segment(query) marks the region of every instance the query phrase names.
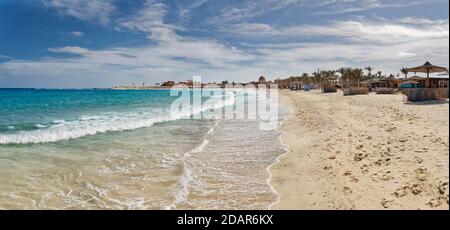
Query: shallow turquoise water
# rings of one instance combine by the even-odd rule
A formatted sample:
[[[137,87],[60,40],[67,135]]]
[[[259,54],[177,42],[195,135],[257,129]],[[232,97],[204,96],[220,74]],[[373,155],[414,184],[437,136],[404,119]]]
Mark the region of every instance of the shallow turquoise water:
[[[129,91],[101,90],[0,90],[0,208],[7,209],[165,209],[169,208],[204,209],[266,208],[277,198],[266,181],[269,175],[266,169],[284,150],[278,140],[280,133],[276,130],[261,131],[258,127],[258,120],[227,120],[189,119],[185,116],[171,116],[168,111],[171,103],[178,97],[171,97],[169,90]]]

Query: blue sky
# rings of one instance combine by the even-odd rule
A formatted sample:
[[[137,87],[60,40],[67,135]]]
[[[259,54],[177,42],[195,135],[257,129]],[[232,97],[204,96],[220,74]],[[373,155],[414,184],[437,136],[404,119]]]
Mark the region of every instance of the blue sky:
[[[370,65],[383,72],[397,74],[401,67],[423,64],[427,59],[434,64],[449,67],[449,0],[249,0],[134,0],[0,0],[0,87],[105,87],[145,83],[150,84],[170,79],[178,81],[189,79],[194,75],[201,75],[205,81],[219,81],[224,80],[244,82],[256,79],[261,74],[271,79],[290,76],[321,69],[331,69],[345,66],[362,67]]]

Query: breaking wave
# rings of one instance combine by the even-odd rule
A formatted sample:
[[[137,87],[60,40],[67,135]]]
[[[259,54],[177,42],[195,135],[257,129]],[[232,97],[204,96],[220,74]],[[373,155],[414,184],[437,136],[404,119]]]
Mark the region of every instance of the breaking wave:
[[[94,135],[107,132],[130,130],[147,127],[151,126],[158,123],[190,118],[192,115],[204,112],[208,110],[221,108],[235,104],[235,96],[229,94],[219,103],[192,109],[187,112],[171,113],[168,109],[164,112],[125,112],[105,113],[100,115],[90,116],[83,116],[75,120],[69,121],[60,121],[51,126],[35,130],[27,131],[19,131],[12,133],[0,135],[0,144],[32,144],[49,143],[64,140],[74,139],[90,135]]]

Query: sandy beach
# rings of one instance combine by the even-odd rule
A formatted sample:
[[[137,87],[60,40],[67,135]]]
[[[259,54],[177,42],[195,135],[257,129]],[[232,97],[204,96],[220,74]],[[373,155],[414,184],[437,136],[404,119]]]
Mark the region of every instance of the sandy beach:
[[[440,103],[406,103],[402,95],[375,95],[342,96],[342,90],[337,93],[323,94],[318,91],[306,92],[282,91],[281,95],[292,107],[291,115],[283,124],[281,129],[287,132],[282,138],[282,142],[289,146],[289,151],[280,158],[280,162],[270,169],[273,175],[271,183],[280,195],[280,202],[272,208],[277,209],[449,209],[448,200],[449,166],[449,107],[448,100]]]

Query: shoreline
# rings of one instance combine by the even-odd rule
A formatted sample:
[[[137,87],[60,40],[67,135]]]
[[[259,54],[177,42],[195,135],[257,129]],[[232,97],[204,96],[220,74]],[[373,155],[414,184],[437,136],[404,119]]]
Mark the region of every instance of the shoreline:
[[[431,104],[404,104],[402,95],[378,95],[374,94],[344,97],[341,92],[328,94],[323,94],[317,91],[305,92],[281,91],[280,96],[290,100],[292,110],[286,120],[281,123],[280,130],[286,132],[280,136],[283,145],[288,146],[288,151],[279,157],[279,162],[270,167],[271,177],[270,183],[279,195],[279,201],[268,207],[275,209],[443,209],[448,209],[448,131],[449,127],[448,116],[448,102]]]
[[[269,186],[271,190],[277,197],[275,201],[270,204],[269,203],[268,210],[270,210],[275,206],[281,201],[281,195],[276,189],[273,185],[272,182],[273,175],[272,170],[273,167],[280,163],[280,159],[285,155],[289,153],[289,145],[284,143],[283,142],[283,136],[287,135],[289,133],[282,129],[284,123],[288,120],[289,120],[293,113],[292,109],[290,108],[292,103],[290,101],[289,97],[285,96],[286,95],[281,95],[281,97],[279,97],[279,102],[288,108],[289,108],[288,114],[286,118],[280,122],[276,130],[280,132],[280,135],[278,136],[278,140],[281,146],[285,152],[279,155],[274,162],[267,167],[266,170],[268,172],[269,176],[266,182]]]

